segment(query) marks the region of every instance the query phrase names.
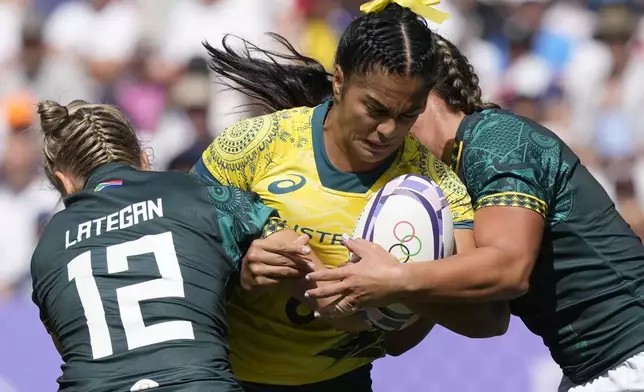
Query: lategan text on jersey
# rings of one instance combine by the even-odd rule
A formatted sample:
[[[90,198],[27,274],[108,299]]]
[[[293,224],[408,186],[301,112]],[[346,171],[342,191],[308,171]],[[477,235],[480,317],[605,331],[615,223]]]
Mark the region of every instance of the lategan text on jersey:
[[[74,229],[66,231],[65,238],[65,249],[93,236],[98,236],[105,232],[123,229],[157,217],[163,217],[163,212],[162,199],[159,198],[155,201],[149,200],[133,204],[126,207],[109,215],[105,216],[79,224],[74,233]]]

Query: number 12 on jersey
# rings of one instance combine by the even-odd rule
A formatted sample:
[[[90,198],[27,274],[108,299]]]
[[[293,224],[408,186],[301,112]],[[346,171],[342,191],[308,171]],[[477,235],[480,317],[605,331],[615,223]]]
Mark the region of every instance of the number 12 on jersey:
[[[116,289],[118,307],[129,350],[153,344],[180,339],[194,339],[194,330],[191,322],[179,320],[163,322],[149,326],[145,326],[139,302],[146,300],[171,297],[185,298],[182,276],[171,231],[156,235],[148,235],[135,240],[107,247],[106,252],[108,274],[115,274],[129,270],[128,257],[150,253],[154,255],[161,277],[156,279]],[[69,280],[75,282],[87,322],[93,358],[98,359],[113,355],[113,350],[104,308],[91,264],[91,251],[86,251],[75,258],[67,265]]]

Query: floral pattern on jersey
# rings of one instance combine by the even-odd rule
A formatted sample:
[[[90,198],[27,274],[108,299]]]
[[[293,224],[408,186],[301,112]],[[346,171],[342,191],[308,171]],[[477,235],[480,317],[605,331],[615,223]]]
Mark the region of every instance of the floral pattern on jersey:
[[[313,109],[304,107],[276,112],[271,114],[243,120],[226,129],[222,134],[218,136],[204,153],[202,158],[205,165],[210,170],[216,170],[227,175],[219,175],[213,173],[214,177],[220,179],[228,178],[232,185],[238,186],[245,190],[250,190],[257,173],[265,173],[275,162],[280,160],[279,153],[274,150],[277,142],[289,144],[298,150],[307,147],[310,142],[307,132],[310,128],[310,121],[303,122],[301,118],[309,118]],[[291,126],[286,129],[282,127],[282,121],[291,119]]]
[[[274,216],[274,210],[264,205],[257,194],[250,192],[245,192],[235,187],[216,184],[211,181],[199,180],[207,184],[209,201],[215,208],[220,231],[222,236],[222,244],[227,254],[234,260],[240,260],[252,240],[259,238],[269,217]]]
[[[417,164],[420,169],[420,174],[435,181],[443,191],[450,204],[450,208],[454,223],[471,223],[473,220],[473,212],[470,197],[465,186],[454,172],[444,163],[418,142],[415,142],[417,153]]]

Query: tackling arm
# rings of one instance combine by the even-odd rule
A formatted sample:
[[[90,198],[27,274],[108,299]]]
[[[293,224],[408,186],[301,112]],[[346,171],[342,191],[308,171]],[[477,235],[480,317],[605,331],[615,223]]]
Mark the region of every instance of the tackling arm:
[[[483,338],[501,335],[505,333],[508,326],[510,314],[507,302],[503,301],[475,304],[456,304],[424,303],[411,300],[403,302],[422,319],[405,330],[387,334],[383,345],[388,354],[395,356],[400,355],[419,344],[431,330],[436,323],[456,333],[472,338]],[[476,248],[471,230],[464,229],[454,231],[455,241],[455,252],[470,250]]]
[[[408,298],[421,298],[434,302],[458,302],[510,300],[525,294],[529,287],[529,280],[540,249],[548,211],[553,203],[558,175],[562,165],[560,144],[546,133],[538,133],[525,120],[509,114],[489,115],[478,125],[463,153],[462,171],[475,208],[474,223],[474,237],[477,248],[443,260],[406,266]]]
[[[449,258],[428,263],[416,263],[404,266],[405,298],[418,300],[419,297],[428,302],[461,302],[510,300],[527,293],[531,273],[539,251],[544,227],[544,219],[538,214],[525,208],[496,206],[484,208],[476,212],[474,235],[478,248]]]
[[[471,304],[457,304],[410,302],[406,303],[409,308],[422,317],[429,319],[456,333],[472,338],[484,338],[502,335],[506,332],[509,324],[510,316],[509,304],[504,300]],[[466,252],[475,249],[473,234],[471,230],[455,230],[455,240],[457,248],[460,252]]]

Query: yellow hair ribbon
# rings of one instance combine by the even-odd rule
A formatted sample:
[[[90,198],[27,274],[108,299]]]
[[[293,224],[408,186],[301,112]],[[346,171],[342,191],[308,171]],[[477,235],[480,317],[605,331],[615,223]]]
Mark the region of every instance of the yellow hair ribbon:
[[[438,10],[432,7],[432,5],[436,5],[440,3],[440,0],[374,0],[364,4],[360,7],[360,11],[366,14],[381,11],[388,5],[392,3],[396,3],[402,7],[408,8],[415,13],[435,23],[441,24],[449,18],[449,14]]]

